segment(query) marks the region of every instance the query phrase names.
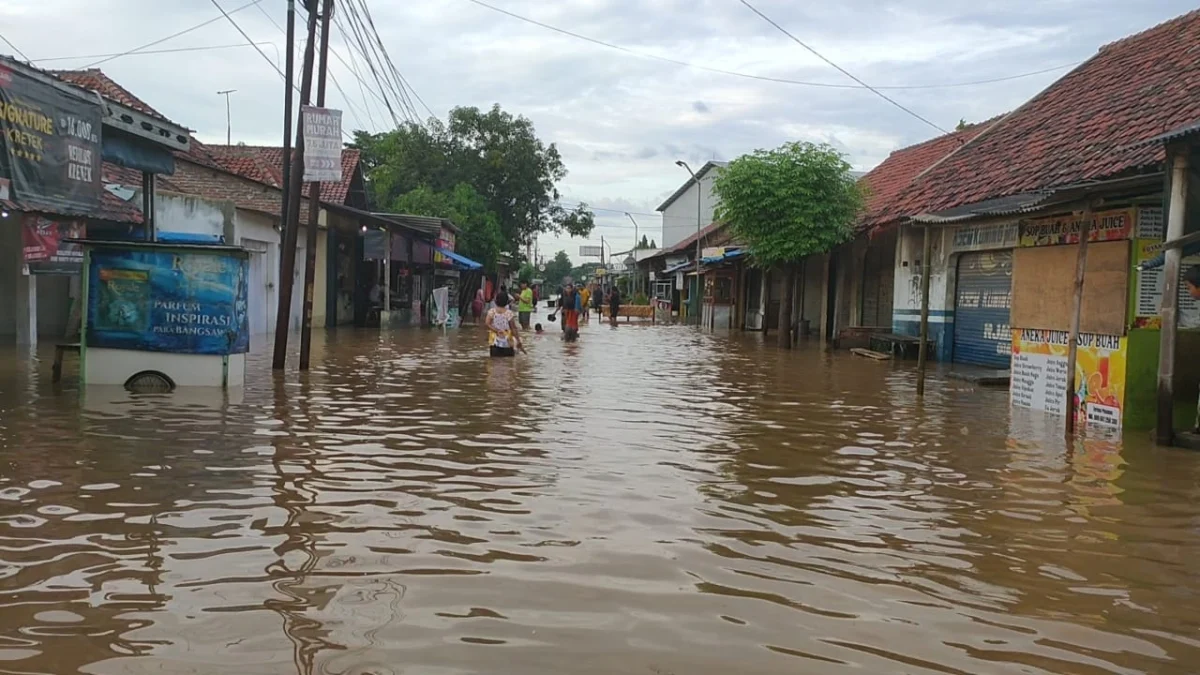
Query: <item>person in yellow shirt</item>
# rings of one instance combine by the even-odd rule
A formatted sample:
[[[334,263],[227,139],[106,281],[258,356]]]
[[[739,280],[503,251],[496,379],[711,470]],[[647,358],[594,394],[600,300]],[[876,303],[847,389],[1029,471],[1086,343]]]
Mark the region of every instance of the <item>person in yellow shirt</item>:
[[[582,322],[587,323],[589,319],[589,302],[591,295],[591,286],[584,286],[580,292],[580,298],[582,306],[581,316]]]

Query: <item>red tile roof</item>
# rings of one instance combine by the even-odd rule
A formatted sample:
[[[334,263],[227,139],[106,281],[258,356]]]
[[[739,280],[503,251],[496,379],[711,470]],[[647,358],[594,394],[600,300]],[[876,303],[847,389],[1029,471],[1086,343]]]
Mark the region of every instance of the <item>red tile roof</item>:
[[[925,172],[996,122],[996,118],[892,152],[889,157],[859,180],[859,185],[867,190],[865,209],[858,222],[858,230],[887,223],[904,214],[898,213],[895,208],[906,194],[906,189]]]
[[[224,167],[233,172],[251,179],[277,186],[282,185],[282,164],[283,152],[281,147],[272,146],[224,145],[210,145],[206,148]],[[339,183],[323,183],[321,187],[321,199],[330,203],[346,204],[355,173],[358,168],[361,154],[359,150],[346,148],[342,152],[342,170],[343,180]]]
[[[163,121],[170,122],[170,120],[156,110],[110,78],[99,69],[47,71],[60,79],[84,88],[97,91],[105,97]]]
[[[175,191],[196,195],[209,199],[231,201],[239,208],[255,211],[271,216],[278,216],[281,210],[282,196],[281,190],[274,186],[239,175],[222,168],[215,168],[185,159],[176,162],[176,173],[169,179]],[[309,206],[307,198],[301,198],[300,222],[305,225],[308,221]]]
[[[1128,147],[1132,144],[1200,119],[1200,9],[1103,47],[1099,53],[964,146],[916,181],[897,207],[904,216],[936,212],[989,199],[1142,171],[1160,164],[1164,158],[1162,146]]]

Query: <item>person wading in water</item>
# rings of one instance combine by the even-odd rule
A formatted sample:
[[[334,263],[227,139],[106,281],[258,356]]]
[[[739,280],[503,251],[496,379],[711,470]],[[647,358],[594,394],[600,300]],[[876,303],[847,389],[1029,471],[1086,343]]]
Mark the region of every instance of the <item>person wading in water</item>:
[[[568,284],[559,301],[559,308],[562,313],[564,340],[573,341],[578,338],[579,328],[579,317],[581,310],[581,296],[573,284]]]
[[[525,353],[520,336],[516,317],[509,307],[509,297],[507,293],[499,293],[495,300],[496,306],[489,310],[486,317],[485,324],[488,330],[488,340],[490,355],[494,357],[511,357],[515,355],[517,349]]]

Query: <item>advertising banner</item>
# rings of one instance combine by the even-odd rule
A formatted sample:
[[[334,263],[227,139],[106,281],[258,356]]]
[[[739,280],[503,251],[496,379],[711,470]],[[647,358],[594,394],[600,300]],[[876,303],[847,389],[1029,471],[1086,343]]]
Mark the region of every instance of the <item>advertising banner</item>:
[[[4,139],[0,164],[0,174],[11,181],[12,198],[27,207],[86,214],[98,204],[101,193],[101,129],[103,110],[99,100],[82,91],[77,95],[43,81],[4,61],[0,61],[0,132]]]
[[[341,117],[343,113],[339,110],[309,106],[301,106],[301,115],[303,126],[304,151],[303,158],[304,167],[303,182],[342,182],[342,167],[341,158],[342,150]]]
[[[82,245],[64,242],[67,240],[84,238],[86,233],[85,221],[78,220],[59,220],[46,217],[39,214],[25,214],[22,225],[23,259],[32,274],[77,274],[81,272],[83,259]]]
[[[1020,223],[1020,247],[1043,246],[1078,243],[1083,220],[1071,214],[1061,216],[1032,220]],[[1119,209],[1092,214],[1092,221],[1089,236],[1089,242],[1118,240],[1129,238],[1133,232],[1134,209]]]
[[[1067,384],[1067,359],[1069,334],[1064,331],[1014,329],[1012,340],[1012,361],[1010,399],[1012,406],[1046,411],[1060,416],[1066,414],[1065,392]],[[1127,338],[1108,335],[1080,334],[1077,344],[1076,387],[1073,412],[1079,421],[1100,427],[1119,428],[1122,422],[1127,356]]]
[[[953,252],[966,252],[993,249],[1015,248],[1019,240],[1019,227],[1017,222],[995,224],[973,225],[965,225],[952,230],[951,248]]]
[[[91,347],[193,354],[223,355],[247,352],[249,347],[247,304],[247,257],[231,252],[138,250],[98,248],[92,250],[88,276],[86,346]]]

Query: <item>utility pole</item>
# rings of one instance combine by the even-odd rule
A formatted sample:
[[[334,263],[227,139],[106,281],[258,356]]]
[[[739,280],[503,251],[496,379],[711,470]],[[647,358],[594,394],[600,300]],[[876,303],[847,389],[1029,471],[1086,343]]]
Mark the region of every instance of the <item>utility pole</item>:
[[[292,154],[286,190],[288,201],[284,209],[287,217],[283,227],[283,249],[281,253],[281,268],[274,344],[273,369],[280,370],[285,368],[293,286],[303,165],[303,127],[297,124],[295,150]],[[308,105],[311,94],[317,13],[310,10],[308,20],[308,33],[302,70],[301,95],[301,105]],[[288,122],[290,125],[290,109]]]
[[[639,259],[637,253],[640,247],[639,228],[638,224],[631,213],[626,212],[625,214],[633,223],[635,227],[635,245],[633,249],[633,257],[635,262],[634,275],[634,291],[635,295],[641,288],[641,278],[640,271],[637,264]]]
[[[232,145],[231,140],[231,120],[230,97],[231,94],[237,91],[236,89],[231,89],[229,90],[223,90],[216,92],[219,95],[224,95],[226,99],[227,111],[227,145]]]
[[[309,218],[307,234],[303,314],[299,366],[300,370],[308,370],[310,363],[312,322],[317,244],[318,240],[318,223],[320,211],[320,182],[314,181],[309,184]],[[333,0],[323,0],[321,19],[320,65],[318,69],[317,100],[317,107],[324,107],[325,100],[329,45],[329,32],[331,17],[333,10]]]

